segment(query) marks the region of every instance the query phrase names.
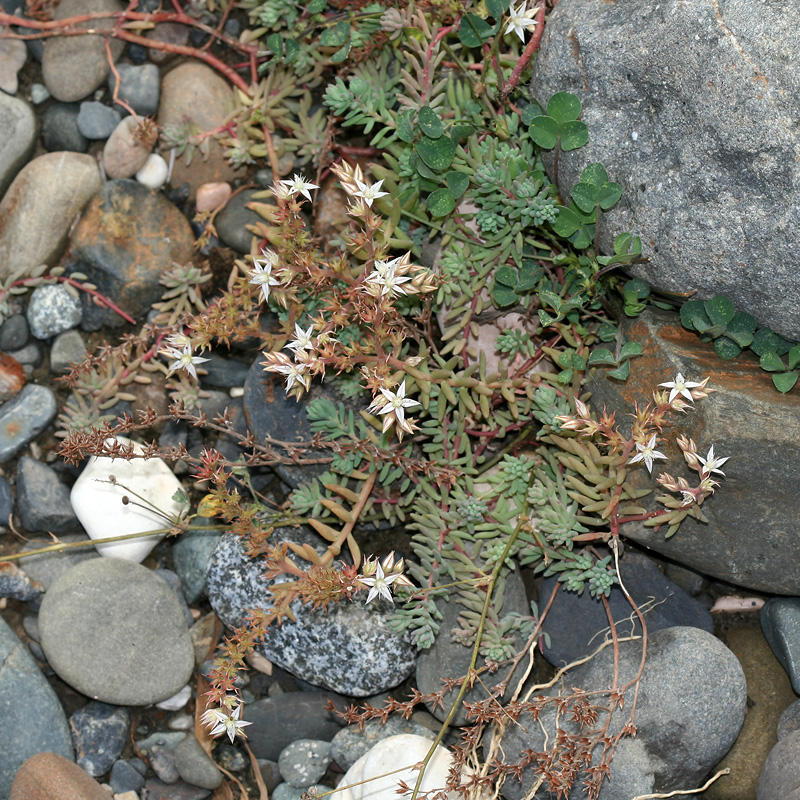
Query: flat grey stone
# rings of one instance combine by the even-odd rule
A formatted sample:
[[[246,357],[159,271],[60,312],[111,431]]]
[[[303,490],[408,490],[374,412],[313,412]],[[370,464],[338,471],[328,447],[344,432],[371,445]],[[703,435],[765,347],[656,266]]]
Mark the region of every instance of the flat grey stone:
[[[130,724],[130,712],[125,708],[92,701],[74,713],[70,718],[70,724],[78,765],[93,777],[99,777],[108,773],[120,756],[128,740]]]
[[[282,751],[278,760],[280,772],[286,783],[296,788],[305,789],[315,784],[324,776],[331,761],[331,743],[323,740],[301,739],[293,742]]]
[[[24,558],[20,562],[26,573],[34,580],[41,584],[46,590],[61,576],[78,564],[88,560],[95,559],[100,557],[86,533],[68,533],[58,536],[61,543],[69,543],[86,542],[88,546],[65,549],[61,551],[52,551]],[[23,546],[23,551],[36,550],[52,544],[52,542],[44,540],[26,542]]]
[[[0,719],[0,797],[8,798],[13,780],[18,770],[28,758],[42,752],[51,752],[74,761],[74,756],[67,721],[57,696],[25,648],[4,620],[0,616],[0,706],[3,710]]]
[[[113,558],[101,558],[83,562],[60,577],[49,589],[42,603],[39,618],[42,647],[52,668],[65,681],[88,696],[109,703],[135,706],[156,703],[173,696],[187,683],[194,669],[194,652],[182,610],[174,594],[162,579],[138,564]]]
[[[81,103],[77,121],[78,130],[88,139],[98,140],[108,138],[117,126],[121,120],[121,115],[118,111],[103,103],[95,101],[86,101]]]
[[[117,71],[120,77],[120,85],[118,97],[123,100],[138,114],[142,116],[155,116],[158,110],[160,93],[160,75],[158,67],[154,64],[133,65],[122,63],[117,66]],[[108,84],[112,97],[116,86],[116,76],[110,71],[108,78]],[[127,114],[128,110],[118,104],[116,108]]]
[[[30,105],[21,99],[0,92],[0,198],[24,165],[35,147],[38,127],[35,115]]]
[[[59,375],[68,373],[73,365],[82,363],[88,353],[83,338],[78,330],[68,330],[55,337],[50,349],[50,372]]]
[[[363,728],[357,725],[350,725],[342,729],[331,741],[331,754],[336,764],[346,772],[360,757],[364,755],[378,742],[395,735],[406,734],[412,734],[425,737],[433,741],[436,734],[418,722],[404,719],[397,715],[390,715],[384,725],[378,720],[369,720],[365,722]]]
[[[76,297],[62,284],[37,286],[32,293],[28,304],[27,317],[31,332],[36,339],[45,340],[71,329],[79,325],[82,317],[80,300]]]
[[[800,694],[800,597],[772,598],[767,601],[760,613],[761,626],[765,637],[777,659],[788,673],[795,693]]]
[[[214,790],[222,783],[223,774],[201,746],[197,739],[192,733],[188,733],[185,737],[173,750],[176,766],[182,780],[192,785],[207,789]]]
[[[658,288],[681,293],[696,291],[703,300],[719,293],[728,296],[736,306],[785,336],[800,340],[800,252],[796,246],[796,232],[800,226],[800,144],[796,131],[800,80],[795,57],[800,48],[800,6],[794,3],[727,0],[654,3],[650,0],[561,0],[549,16],[533,67],[531,93],[544,105],[555,92],[570,91],[579,96],[591,137],[587,146],[560,154],[558,181],[561,196],[567,198],[584,167],[600,161],[623,189],[621,201],[601,219],[600,245],[603,252],[613,252],[613,239],[624,230],[640,236],[647,261],[630,270]]]
[[[35,384],[27,384],[14,399],[0,406],[0,463],[7,461],[15,455],[29,442],[36,438],[55,418],[57,411],[57,404],[53,392],[47,387]]]
[[[765,762],[759,779],[757,796],[757,800],[800,800],[800,731],[794,731],[783,738],[775,744]]]
[[[69,489],[62,483],[57,474],[51,467],[35,459],[28,457],[21,457],[17,464],[17,490],[18,510],[25,529],[30,532],[50,531],[56,534],[80,529],[80,524],[72,509],[69,498]]]
[[[703,782],[713,767],[723,758],[738,736],[746,712],[747,690],[744,673],[734,654],[712,635],[697,628],[676,627],[654,632],[649,638],[646,661],[640,682],[635,718],[636,738],[621,738],[610,765],[610,773],[600,794],[601,800],[627,800],[639,794],[694,788]],[[527,747],[538,753],[545,749],[544,730],[548,731],[550,746],[554,740],[555,706],[549,704],[539,716],[540,723],[533,720],[530,712],[524,712],[518,719],[519,724],[508,727],[503,739],[503,757],[506,764],[518,763]],[[589,692],[612,686],[614,678],[614,648],[607,647],[590,661],[569,673],[565,681],[566,693],[574,686]],[[641,640],[620,643],[618,686],[623,686],[632,680],[639,670],[642,652]],[[521,782],[511,776],[502,787],[506,800],[521,800],[536,777],[534,765],[523,769]],[[608,733],[614,736],[628,719],[634,690],[631,686],[625,696],[625,706],[613,715]],[[576,725],[565,714],[560,717],[559,726],[573,733]],[[579,785],[587,776],[582,771],[569,798],[584,797]],[[595,698],[597,705],[605,706],[608,698],[602,695]],[[595,750],[596,761],[602,746]]]

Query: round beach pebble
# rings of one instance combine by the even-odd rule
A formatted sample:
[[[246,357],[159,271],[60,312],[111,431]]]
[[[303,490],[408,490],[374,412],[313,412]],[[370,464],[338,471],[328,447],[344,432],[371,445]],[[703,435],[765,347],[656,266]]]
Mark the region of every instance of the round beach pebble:
[[[173,696],[188,682],[194,668],[194,651],[181,607],[167,583],[145,567],[122,559],[104,558],[82,562],[56,580],[45,595],[39,617],[41,644],[49,663],[60,678],[87,696],[107,703],[135,706],[157,703]]]

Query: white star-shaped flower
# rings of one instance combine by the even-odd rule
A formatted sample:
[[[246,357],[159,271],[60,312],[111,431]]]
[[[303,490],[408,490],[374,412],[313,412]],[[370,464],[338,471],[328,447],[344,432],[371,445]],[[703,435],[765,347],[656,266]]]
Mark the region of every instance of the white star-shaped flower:
[[[240,703],[236,708],[229,716],[223,711],[219,709],[209,709],[202,715],[201,720],[206,726],[211,727],[210,735],[214,736],[223,733],[227,734],[232,744],[238,732],[244,737],[245,735],[241,729],[253,723],[238,719],[242,708]]]
[[[524,0],[516,10],[512,2],[509,8],[509,18],[505,30],[505,34],[513,32],[517,34],[524,44],[526,32],[532,32],[538,23],[535,17],[539,7],[535,7],[528,12],[527,5],[528,0]]]
[[[670,381],[659,384],[659,386],[670,389],[668,402],[672,402],[674,398],[680,395],[693,403],[693,400],[690,389],[702,386],[702,384],[696,382],[684,380],[682,374],[678,373],[674,381]]]
[[[638,442],[634,445],[639,452],[630,459],[631,464],[641,461],[644,463],[650,473],[652,473],[653,461],[656,459],[661,459],[668,460],[667,456],[655,449],[656,443],[656,434],[653,434],[648,443],[645,445]]]
[[[384,179],[377,181],[373,186],[356,179],[356,183],[358,187],[358,191],[354,193],[354,196],[362,198],[367,206],[371,207],[374,200],[386,195],[389,193],[380,191]]]
[[[302,176],[295,172],[291,180],[281,180],[280,183],[288,188],[289,193],[293,195],[299,193],[303,194],[308,200],[312,200],[309,189],[317,189],[321,187],[308,181]]]
[[[405,397],[406,388],[404,379],[396,392],[383,388],[379,389],[384,398],[376,397],[370,406],[368,410],[384,415],[383,432],[386,432],[396,421],[399,429],[399,435],[402,439],[402,430],[413,434],[413,430],[405,418],[405,409],[420,405],[418,401]]]
[[[296,383],[300,384],[308,391],[310,388],[311,375],[304,374],[309,365],[303,363],[291,363],[272,367],[273,371],[286,375],[286,381],[285,386],[286,392],[289,392]]]
[[[262,258],[254,258],[254,265],[249,283],[260,287],[265,302],[269,300],[270,287],[282,285],[272,274],[272,270],[279,265],[279,257],[274,251],[267,249],[261,250]]]
[[[400,574],[385,575],[380,562],[376,567],[375,575],[372,577],[358,577],[358,581],[362,583],[370,588],[366,602],[367,604],[380,595],[393,603],[393,599],[389,587],[393,582],[400,578]]]
[[[726,474],[719,469],[730,457],[715,458],[714,453],[714,447],[712,444],[705,459],[698,457],[699,462],[703,468],[704,473],[710,474],[715,472],[724,476]]]
[[[295,325],[295,338],[285,346],[295,351],[302,350],[314,350],[314,345],[312,341],[313,325],[304,331],[297,322]]]
[[[170,374],[180,369],[184,369],[193,379],[197,380],[196,365],[210,360],[199,356],[193,356],[191,345],[187,344],[181,351],[174,348],[168,347],[159,352],[173,359],[168,368]]]
[[[396,271],[401,257],[388,261],[376,260],[374,264],[374,269],[366,279],[366,283],[369,289],[376,287],[380,287],[380,295],[384,296],[388,295],[391,298],[399,294],[405,294],[405,290],[401,285],[411,280],[410,275],[398,276]]]

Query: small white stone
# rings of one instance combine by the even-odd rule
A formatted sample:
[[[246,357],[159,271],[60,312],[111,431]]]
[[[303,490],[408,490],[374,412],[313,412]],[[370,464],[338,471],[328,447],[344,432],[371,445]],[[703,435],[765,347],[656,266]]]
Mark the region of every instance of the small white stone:
[[[186,685],[177,693],[171,697],[156,704],[157,708],[168,711],[177,711],[184,707],[191,698],[192,690],[190,686]]]
[[[73,510],[89,536],[93,540],[128,534],[143,533],[169,527],[169,523],[162,514],[172,517],[178,516],[185,512],[187,505],[172,498],[183,487],[165,462],[159,458],[126,460],[122,458],[92,457],[72,488],[70,498]],[[101,556],[118,558],[140,563],[166,534],[160,533],[151,536],[134,538],[117,542],[95,545]],[[143,448],[133,442],[134,451],[141,453]],[[118,437],[119,442],[128,444],[129,440]],[[116,480],[115,485],[109,482],[111,475]],[[161,515],[147,503],[160,510]]]
[[[35,105],[39,105],[49,99],[51,95],[45,86],[40,83],[35,83],[31,85],[30,94],[31,102]]]
[[[400,780],[413,787],[416,783],[419,771],[411,768],[425,758],[431,746],[431,741],[424,737],[411,734],[400,734],[380,741],[354,763],[342,779],[340,785],[350,787],[334,792],[328,800],[397,800]],[[453,754],[446,748],[438,745],[426,769],[419,789],[421,794],[432,791],[437,792],[446,786]],[[451,792],[446,796],[451,800],[455,800],[457,793]],[[406,765],[407,769],[402,772],[396,771]]]
[[[159,154],[151,153],[144,164],[135,175],[137,181],[149,188],[155,190],[161,188],[167,182],[168,172],[168,164]]]

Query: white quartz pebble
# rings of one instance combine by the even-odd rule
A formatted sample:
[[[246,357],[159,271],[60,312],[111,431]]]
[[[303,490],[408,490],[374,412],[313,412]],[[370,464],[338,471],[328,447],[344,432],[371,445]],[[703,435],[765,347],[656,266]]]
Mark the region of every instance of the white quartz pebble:
[[[168,166],[166,161],[159,154],[151,153],[148,157],[144,164],[136,173],[135,177],[138,182],[151,189],[159,189],[167,182],[168,172]]]

